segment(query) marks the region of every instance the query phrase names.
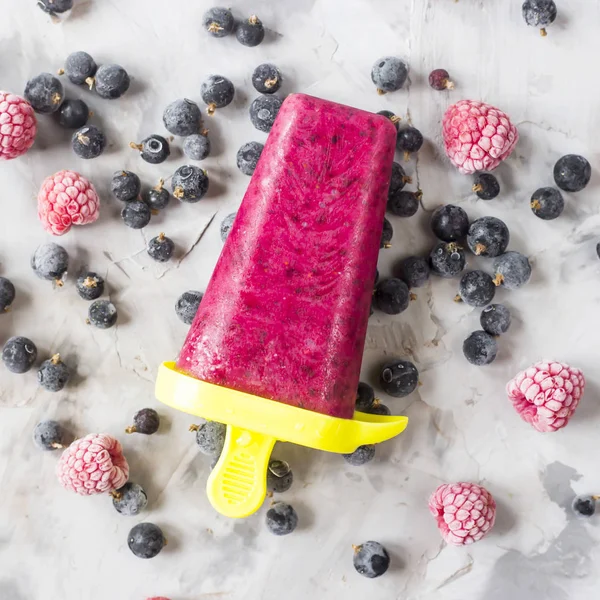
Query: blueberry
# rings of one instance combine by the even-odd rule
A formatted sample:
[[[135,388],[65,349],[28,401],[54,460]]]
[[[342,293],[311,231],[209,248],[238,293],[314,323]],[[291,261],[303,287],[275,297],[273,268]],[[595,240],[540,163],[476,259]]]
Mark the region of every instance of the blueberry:
[[[384,218],[383,226],[382,235],[380,243],[380,248],[388,249],[391,248],[391,241],[393,237],[393,228],[391,224],[387,218]]]
[[[220,236],[223,243],[225,242],[229,234],[234,222],[237,213],[235,212],[227,215],[221,223],[220,230]]]
[[[286,535],[291,533],[296,529],[298,522],[298,515],[292,506],[283,502],[275,502],[266,513],[266,525],[269,531],[275,535],[280,536]]]
[[[522,11],[523,17],[527,25],[540,28],[540,32],[543,37],[547,35],[545,27],[553,23],[557,16],[557,9],[554,0],[525,0],[522,6]]]
[[[88,322],[98,328],[103,329],[108,329],[115,325],[117,318],[117,310],[113,303],[107,300],[96,300],[90,305],[88,313]]]
[[[89,85],[97,70],[97,65],[93,58],[87,53],[82,51],[78,51],[72,53],[66,58],[64,70],[68,78],[73,84],[80,85],[86,83]]]
[[[30,370],[34,363],[37,357],[37,348],[31,340],[24,337],[18,336],[9,338],[5,344],[2,351],[2,359],[8,370],[14,373],[21,374]]]
[[[387,209],[393,214],[397,216],[407,218],[415,215],[418,210],[423,193],[420,189],[415,192],[409,191],[399,191],[388,197]]]
[[[191,291],[184,292],[178,299],[175,305],[175,312],[182,322],[188,325],[191,325],[194,319],[203,296],[202,292],[190,290]]]
[[[73,0],[38,0],[38,5],[43,11],[52,15],[56,14],[64,13],[73,8]]]
[[[353,561],[354,567],[359,574],[369,578],[375,578],[381,576],[388,570],[390,562],[390,557],[388,552],[380,543],[373,541],[368,541],[363,544],[354,547],[354,554]]]
[[[374,458],[375,454],[375,445],[370,444],[360,446],[352,453],[342,455],[346,462],[353,466],[361,466],[369,462]]]
[[[66,437],[66,433],[60,424],[52,420],[46,420],[37,424],[33,432],[33,439],[36,446],[42,450],[51,451],[58,449],[63,449],[65,446],[64,442]]]
[[[554,179],[557,186],[564,191],[571,192],[577,192],[583,190],[589,183],[591,176],[591,165],[583,156],[575,155],[567,155],[560,158],[555,165],[554,170]]]
[[[61,246],[55,243],[47,243],[39,246],[35,251],[31,259],[31,266],[37,276],[46,280],[55,281],[58,285],[62,285],[62,278],[67,271],[69,260],[66,250]]]
[[[544,187],[535,191],[531,198],[530,206],[534,214],[538,217],[544,220],[552,220],[556,218],[563,212],[564,206],[564,200],[562,195],[558,189],[551,187]]]
[[[407,128],[400,129],[397,136],[396,146],[397,150],[403,152],[405,161],[409,160],[411,154],[419,151],[423,144],[424,139],[420,131],[413,127],[405,127]]]
[[[217,108],[222,108],[230,104],[234,98],[235,89],[232,82],[228,79],[219,75],[210,75],[201,85],[201,96],[204,102],[208,105],[207,113],[212,116]]]
[[[164,209],[169,203],[171,197],[167,189],[163,187],[164,185],[164,180],[160,179],[158,185],[144,193],[143,198],[153,212]]]
[[[468,361],[473,365],[480,366],[489,364],[495,360],[498,350],[496,341],[494,337],[481,329],[470,334],[463,344],[463,352]]]
[[[57,112],[58,118],[58,123],[63,127],[69,129],[79,129],[86,125],[90,114],[89,108],[84,101],[76,99],[66,99],[62,104]]]
[[[371,75],[371,79],[376,86],[379,94],[398,90],[403,87],[408,75],[408,68],[406,64],[398,58],[392,57],[385,57],[378,60],[372,68]]]
[[[229,9],[220,7],[213,7],[204,13],[202,21],[203,23],[203,28],[213,36],[219,38],[227,36],[233,31],[235,22],[232,14]]]
[[[497,197],[500,192],[500,186],[498,181],[494,175],[487,173],[477,173],[474,178],[474,183],[472,187],[472,191],[475,192],[478,197],[483,200],[491,200]]]
[[[127,516],[136,516],[146,508],[148,501],[147,494],[141,486],[132,482],[127,482],[124,486],[111,493],[114,508],[121,514]]]
[[[282,493],[290,489],[293,482],[293,474],[289,465],[287,462],[275,459],[271,459],[268,466],[267,475],[267,490],[271,492]]]
[[[121,212],[122,219],[125,225],[134,229],[142,229],[150,222],[151,216],[151,209],[146,203],[140,200],[133,200],[126,203]]]
[[[264,147],[261,143],[252,141],[241,146],[237,154],[237,165],[240,171],[244,174],[250,176],[253,174]]]
[[[510,312],[503,304],[491,304],[482,311],[480,318],[480,323],[483,330],[493,336],[498,336],[504,333],[509,329],[511,322],[511,317]]]
[[[185,138],[183,145],[184,155],[190,159],[199,161],[205,159],[209,156],[211,148],[210,140],[207,135],[208,131],[204,131],[201,133],[193,134]]]
[[[454,83],[450,80],[450,76],[447,70],[443,69],[434,69],[429,75],[428,79],[430,87],[438,91],[449,90],[454,89]]]
[[[485,306],[491,302],[495,294],[496,287],[491,276],[484,272],[479,270],[474,270],[466,273],[461,277],[457,299],[461,300],[470,306],[481,307]]]
[[[194,203],[202,199],[208,190],[209,184],[208,176],[204,170],[192,165],[184,165],[177,170],[172,177],[171,183],[174,197],[175,197],[183,202]]]
[[[496,257],[505,252],[509,242],[510,236],[509,231],[505,223],[499,219],[494,217],[487,216],[476,220],[470,225],[467,236],[467,244],[469,248],[475,255],[487,257]]]
[[[61,359],[59,354],[55,354],[49,359],[43,362],[40,367],[37,375],[39,384],[48,391],[53,392],[61,391],[65,386],[69,380],[70,376],[70,369]]]
[[[469,225],[469,220],[466,212],[462,208],[449,204],[437,208],[433,213],[431,219],[431,228],[435,236],[439,239],[446,242],[451,242],[459,240],[467,236]]]
[[[399,130],[399,124],[401,120],[401,117],[388,110],[382,110],[377,112],[377,114],[383,116],[387,118],[391,121],[395,128],[398,133]]]
[[[90,301],[95,300],[103,294],[104,290],[104,279],[95,272],[86,272],[77,278],[76,283],[76,288],[77,292],[82,299]]]
[[[520,253],[513,251],[509,251],[497,257],[493,263],[495,275],[494,284],[503,286],[508,289],[516,289],[527,283],[531,276],[531,267],[528,258]]]
[[[140,523],[131,529],[128,535],[128,545],[133,554],[139,558],[148,559],[152,558],[159,554],[162,549],[166,544],[166,540],[161,529],[157,526],[151,523]]]
[[[249,111],[250,119],[255,128],[264,132],[270,132],[283,101],[279,96],[273,95],[267,96],[263,95],[254,99],[250,106]]]
[[[259,93],[266,94],[272,94],[280,89],[283,79],[280,70],[274,65],[270,63],[265,63],[258,66],[254,71],[252,77],[252,83],[254,87]]]
[[[426,258],[414,256],[411,256],[401,260],[397,267],[397,274],[400,279],[405,282],[409,288],[416,288],[424,286],[430,278],[430,267]]]
[[[389,189],[388,194],[388,199],[389,199],[398,192],[402,190],[407,183],[412,183],[412,179],[406,176],[406,174],[402,166],[398,162],[393,162]]]
[[[74,133],[72,137],[72,148],[76,155],[84,159],[92,159],[101,155],[106,147],[106,138],[104,133],[98,128],[92,125],[88,125],[81,128]]]
[[[115,172],[111,181],[111,191],[114,197],[119,200],[125,202],[133,200],[139,196],[141,188],[141,182],[137,174],[125,170]]]
[[[133,142],[129,143],[131,148],[139,151],[142,159],[151,164],[162,164],[170,155],[170,145],[166,138],[157,134],[153,134],[145,138],[139,145]]]
[[[253,15],[246,20],[239,23],[236,29],[236,39],[243,45],[249,47],[254,47],[258,45],[263,41],[265,33],[264,27],[261,21],[256,15]]]
[[[167,262],[172,256],[174,249],[174,242],[163,233],[161,233],[149,241],[147,247],[147,251],[150,257],[156,261],[161,262]]]
[[[390,278],[380,281],[376,286],[373,298],[373,304],[375,308],[387,314],[396,315],[407,309],[410,301],[410,292],[405,282],[396,278]]]
[[[465,253],[461,246],[453,242],[448,243],[440,242],[432,250],[430,254],[430,266],[433,273],[444,278],[451,278],[456,276],[464,270],[466,262]]]
[[[202,125],[202,114],[198,105],[194,102],[188,99],[178,99],[167,106],[163,114],[163,122],[166,128],[171,134],[183,137],[198,133],[201,129]]]
[[[4,277],[0,277],[0,314],[8,310],[14,300],[16,293],[15,288],[11,281]]]
[[[590,517],[594,515],[596,510],[596,503],[600,498],[600,496],[585,495],[581,495],[574,498],[572,504],[572,508],[576,515],[580,517]]]
[[[384,365],[381,372],[380,378],[381,384],[385,392],[389,395],[398,398],[407,396],[415,390],[419,383],[419,372],[413,363],[409,361],[398,359]]]
[[[369,385],[363,382],[359,382],[357,390],[355,410],[362,412],[368,412],[372,408],[375,401],[374,392],[373,388]]]
[[[104,99],[115,99],[120,97],[129,89],[130,83],[130,77],[124,68],[115,64],[101,65],[97,70],[94,81],[97,94]]]
[[[31,105],[36,112],[49,114],[57,111],[60,107],[64,99],[64,89],[62,84],[58,78],[49,73],[41,73],[41,74],[29,80],[26,85],[24,94],[25,98]]]
[[[390,409],[385,405],[376,400],[371,408],[368,412],[371,414],[383,416],[387,416],[391,415]]]
[[[129,434],[134,433],[138,433],[146,435],[152,435],[158,431],[160,423],[160,418],[156,410],[149,408],[145,408],[136,412],[133,418],[133,425],[127,427],[125,432]]]
[[[207,421],[199,425],[191,425],[189,429],[196,432],[196,442],[199,448],[202,453],[211,456],[220,456],[225,443],[227,427],[225,424],[214,421]]]

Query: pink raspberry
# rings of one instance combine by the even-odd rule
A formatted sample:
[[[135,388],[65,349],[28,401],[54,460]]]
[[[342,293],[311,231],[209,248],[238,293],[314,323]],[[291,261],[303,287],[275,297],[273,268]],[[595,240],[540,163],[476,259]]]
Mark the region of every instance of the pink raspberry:
[[[518,131],[504,112],[485,103],[467,100],[462,100],[448,108],[443,118],[443,138],[446,152],[452,163],[464,174],[471,174],[478,171],[490,171],[494,169],[506,158],[511,154],[518,140]]]
[[[16,158],[22,155],[33,145],[37,129],[37,121],[32,106],[24,99],[8,92],[0,91],[0,160],[8,160]]]
[[[38,216],[45,230],[54,235],[59,236],[68,232],[72,225],[82,225],[94,222],[99,217],[99,198],[92,184],[82,176],[72,171],[63,170],[52,176],[47,177],[42,184],[38,196]]]
[[[484,488],[472,483],[461,482],[457,483],[440,485],[429,499],[429,509],[436,519],[438,528],[444,540],[449,544],[457,546],[470,544],[483,538],[492,528],[495,520],[496,504],[491,494]]]
[[[85,437],[74,441],[62,454],[56,469],[56,473],[63,487],[82,495],[89,495],[107,492],[120,488],[127,482],[129,474],[129,466],[122,452],[122,447],[118,440],[106,434],[90,434]]]
[[[507,385],[508,396],[521,418],[532,425],[538,432],[553,432],[567,425],[584,393],[585,381],[583,374],[579,369],[571,367],[563,363],[549,361],[538,363],[515,376]]]

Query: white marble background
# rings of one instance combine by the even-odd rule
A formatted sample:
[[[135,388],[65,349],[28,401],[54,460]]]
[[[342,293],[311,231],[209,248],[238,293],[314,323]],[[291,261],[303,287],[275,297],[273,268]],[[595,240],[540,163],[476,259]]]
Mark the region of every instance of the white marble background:
[[[21,93],[29,76],[59,68],[69,52],[84,49],[101,62],[121,62],[134,78],[130,92],[120,101],[104,101],[68,84],[68,95],[85,97],[107,133],[111,146],[100,159],[85,162],[71,154],[67,134],[41,115],[38,143],[24,158],[0,165],[0,272],[14,281],[19,294],[12,311],[0,317],[0,344],[12,335],[27,335],[38,344],[41,360],[57,350],[77,369],[75,381],[61,394],[38,389],[34,372],[18,377],[0,368],[0,599],[5,600],[140,600],[159,593],[174,600],[301,599],[506,600],[582,600],[598,596],[598,521],[575,522],[567,508],[574,493],[600,492],[597,452],[600,267],[594,248],[600,237],[597,170],[600,162],[597,57],[600,52],[600,0],[561,0],[559,19],[545,40],[521,21],[520,0],[233,0],[236,17],[257,13],[272,30],[263,46],[248,50],[231,38],[214,40],[201,31],[201,16],[209,0],[78,0],[70,17],[57,25],[30,0],[0,0],[0,88]],[[402,316],[371,318],[362,378],[375,384],[378,367],[386,357],[407,357],[417,362],[423,385],[405,400],[387,399],[394,412],[411,417],[406,433],[380,447],[375,462],[360,468],[348,467],[340,457],[282,444],[277,453],[291,462],[297,480],[287,496],[300,513],[300,529],[282,540],[264,530],[264,510],[243,522],[215,515],[203,492],[210,465],[196,449],[188,416],[156,405],[152,380],[161,361],[175,357],[187,331],[172,309],[176,299],[185,289],[204,289],[220,251],[219,222],[238,205],[249,180],[235,168],[235,154],[242,142],[265,139],[250,123],[246,111],[254,92],[249,79],[255,65],[275,61],[286,77],[284,92],[303,91],[370,110],[390,109],[411,119],[427,137],[427,146],[408,168],[422,186],[424,210],[411,220],[391,219],[396,231],[393,248],[382,253],[379,267],[386,276],[399,258],[432,247],[427,214],[440,203],[457,202],[474,218],[488,213],[504,219],[512,231],[511,247],[531,256],[535,274],[525,290],[497,293],[514,313],[513,329],[501,339],[498,359],[489,368],[470,367],[461,354],[462,341],[478,325],[479,311],[452,302],[457,282],[434,280]],[[118,204],[107,191],[113,170],[134,169],[149,186],[185,162],[179,150],[162,166],[146,165],[127,145],[151,133],[163,133],[161,114],[168,101],[184,96],[199,100],[200,81],[211,72],[229,76],[237,87],[236,102],[209,122],[215,152],[205,163],[212,183],[207,198],[195,205],[172,205],[141,233],[121,224]],[[170,543],[153,561],[138,560],[127,549],[126,532],[141,519],[118,516],[107,497],[81,498],[60,489],[53,472],[58,456],[37,451],[30,438],[34,424],[44,417],[66,421],[75,435],[107,431],[123,440],[133,479],[147,489],[151,503],[143,518],[161,525]],[[74,229],[60,241],[71,254],[73,274],[85,264],[106,276],[111,299],[119,309],[118,327],[102,332],[85,325],[87,304],[77,297],[71,280],[60,290],[36,278],[27,264],[36,245],[48,240],[36,218],[35,194],[44,177],[66,167],[90,177],[103,197],[102,216],[95,225]],[[440,118],[448,104],[461,98],[482,99],[505,109],[520,128],[521,140],[513,157],[499,169],[502,197],[485,204],[470,193],[471,181],[450,168],[440,151]],[[504,395],[504,384],[514,373],[543,357],[553,357],[583,368],[589,382],[585,397],[567,430],[542,436],[519,419]],[[499,504],[497,526],[486,540],[466,549],[443,546],[425,502],[438,483],[457,480],[477,481],[489,488]],[[595,168],[591,185],[579,195],[567,195],[565,213],[554,223],[535,219],[527,205],[535,188],[552,184],[552,166],[559,155],[582,152]],[[411,88],[378,98],[368,76],[373,61],[389,53],[408,60]],[[365,580],[353,571],[351,544],[378,539],[393,552],[392,570],[378,580]],[[155,405],[164,417],[160,433],[148,438],[123,434],[135,410]],[[178,256],[166,267],[157,266],[144,254],[145,240],[163,230],[177,242]],[[430,69],[445,66],[457,83],[454,93],[436,93],[425,84]]]

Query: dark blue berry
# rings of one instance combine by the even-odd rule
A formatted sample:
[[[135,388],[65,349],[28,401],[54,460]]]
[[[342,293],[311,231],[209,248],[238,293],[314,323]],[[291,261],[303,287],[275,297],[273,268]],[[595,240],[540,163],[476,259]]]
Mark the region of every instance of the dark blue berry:
[[[114,197],[120,201],[127,202],[135,199],[139,196],[141,188],[141,182],[137,174],[129,171],[118,171],[113,176],[111,183],[111,191]]]
[[[367,413],[377,415],[383,416],[387,416],[391,415],[390,409],[385,405],[376,400],[371,408]]]
[[[393,237],[393,228],[391,224],[387,218],[384,218],[383,226],[382,235],[380,243],[380,248],[388,249],[391,248],[391,241]]]
[[[487,257],[496,257],[505,252],[509,242],[510,236],[509,231],[505,223],[499,219],[494,217],[487,216],[476,220],[470,225],[467,236],[467,243],[469,248],[475,255]]]
[[[596,510],[596,504],[600,496],[585,495],[581,495],[574,498],[572,504],[572,508],[576,515],[580,517],[584,517],[588,518],[594,515]]]
[[[191,325],[194,319],[203,296],[202,292],[190,290],[184,293],[179,297],[175,305],[175,310],[177,315],[184,324]]]
[[[269,531],[275,535],[280,536],[286,535],[291,533],[296,529],[298,522],[298,515],[292,506],[283,502],[278,502],[273,504],[266,514],[266,524]]]
[[[37,347],[30,339],[19,336],[8,338],[3,348],[2,353],[2,359],[8,370],[14,373],[21,374],[30,370],[34,363],[37,357]]]
[[[232,82],[228,79],[219,75],[210,75],[201,85],[201,96],[204,102],[208,105],[207,113],[212,116],[217,108],[222,108],[230,104],[234,98],[235,89]]]
[[[162,164],[170,155],[170,145],[166,138],[157,134],[153,134],[143,140],[140,144],[130,143],[130,147],[139,151],[142,159],[151,164]]]
[[[172,177],[171,183],[174,197],[175,197],[183,202],[194,203],[202,199],[208,190],[209,184],[209,180],[205,170],[192,165],[184,165],[177,170]]]
[[[166,544],[166,540],[161,529],[157,526],[151,523],[140,523],[131,529],[128,536],[128,545],[133,554],[139,558],[148,559],[152,558],[159,554],[162,549]]]
[[[237,166],[241,172],[249,176],[253,174],[264,147],[261,143],[252,141],[241,146],[237,154]]]
[[[419,151],[423,144],[423,137],[419,130],[413,127],[407,127],[399,130],[397,137],[396,146],[398,150],[404,153],[404,159],[408,161],[411,154]]]
[[[29,80],[26,85],[24,95],[25,98],[31,105],[36,112],[48,114],[56,112],[60,107],[65,97],[63,85],[58,78],[49,73],[41,73],[41,74]]]
[[[414,256],[411,256],[404,259],[399,262],[396,270],[399,278],[406,283],[409,288],[416,288],[424,286],[430,278],[430,267],[426,258]]]
[[[72,53],[66,58],[64,72],[73,84],[82,85],[85,83],[91,84],[90,79],[94,77],[98,68],[96,63],[92,57],[87,53],[83,51],[78,51]]]
[[[491,276],[484,272],[479,270],[474,270],[466,273],[462,276],[459,285],[459,294],[457,299],[461,300],[470,306],[479,307],[485,306],[491,302],[495,294],[496,287]]]
[[[122,219],[125,225],[134,229],[142,229],[150,222],[151,216],[151,209],[146,203],[140,200],[133,200],[126,203],[121,212]]]
[[[374,391],[371,386],[363,382],[359,382],[357,390],[355,410],[362,412],[368,412],[372,408],[375,401]]]
[[[185,138],[183,145],[184,154],[190,159],[198,161],[203,160],[209,156],[211,148],[211,144],[206,131],[201,133],[193,134]]]
[[[404,281],[396,278],[389,278],[379,282],[375,288],[373,299],[373,303],[375,308],[387,314],[394,315],[399,314],[408,308],[410,300],[410,294],[409,289]]]
[[[392,112],[387,110],[382,110],[377,112],[377,114],[385,117],[391,121],[395,128],[398,133],[399,130],[399,124],[402,118]]]
[[[435,236],[439,239],[446,242],[451,242],[459,240],[463,238],[467,235],[469,227],[469,221],[467,213],[460,207],[449,204],[437,208],[433,213],[431,219],[431,228]]]
[[[42,363],[38,371],[38,381],[41,386],[48,391],[53,392],[61,391],[65,386],[69,380],[70,376],[70,369],[61,359],[59,354],[55,354],[52,358],[47,360]]]
[[[158,185],[146,192],[143,197],[144,201],[147,203],[151,210],[156,211],[164,209],[169,203],[171,197],[167,189],[163,187],[164,185],[164,180],[160,179]]]
[[[540,28],[541,35],[545,36],[546,32],[545,27],[553,23],[557,16],[557,9],[554,0],[525,0],[522,6],[522,11],[523,17],[527,25]]]
[[[96,300],[90,305],[88,313],[88,322],[98,328],[103,329],[108,329],[115,325],[118,316],[116,308],[113,303],[107,300]]]
[[[270,63],[265,63],[258,66],[254,71],[252,77],[252,83],[254,87],[259,93],[266,94],[272,94],[280,89],[283,79],[280,70],[274,65]]]
[[[37,276],[43,279],[57,282],[60,285],[62,285],[62,278],[67,271],[69,260],[66,250],[61,246],[55,243],[47,243],[39,246],[35,251],[31,259],[31,266]]]
[[[226,216],[221,223],[220,230],[220,235],[222,242],[225,242],[233,225],[237,213],[231,213]]]
[[[236,39],[243,45],[249,47],[254,47],[258,45],[263,41],[265,34],[264,26],[260,20],[256,15],[253,15],[246,20],[239,23],[236,28]]]
[[[178,99],[167,106],[163,114],[163,122],[166,128],[171,134],[183,137],[198,133],[201,129],[202,123],[202,114],[198,105],[194,102],[188,99]]]
[[[196,442],[201,452],[204,454],[212,456],[220,456],[225,443],[227,428],[225,424],[214,421],[207,421],[199,425],[192,425],[189,429],[196,432]]]
[[[443,69],[434,69],[429,75],[428,79],[430,87],[438,91],[449,90],[454,89],[454,83],[450,80],[450,76],[447,70]]]
[[[463,343],[463,352],[468,361],[472,364],[477,366],[481,366],[489,364],[495,360],[498,350],[496,341],[494,337],[481,329],[472,333]]]
[[[46,420],[37,424],[33,432],[33,439],[36,446],[42,450],[51,451],[64,448],[66,433],[60,424],[52,420]]]
[[[390,562],[390,557],[388,552],[380,543],[373,541],[368,541],[360,545],[354,547],[354,554],[353,561],[354,567],[359,574],[369,578],[375,578],[381,576],[388,570]]]
[[[38,5],[43,11],[52,15],[55,14],[60,14],[72,9],[73,5],[73,0],[38,0]]]
[[[408,75],[408,66],[401,60],[394,57],[385,57],[380,59],[373,65],[371,73],[371,79],[376,86],[379,94],[398,90],[403,87]]]
[[[531,267],[528,258],[520,253],[513,251],[509,251],[497,257],[493,262],[495,276],[494,283],[502,286],[508,289],[516,289],[527,283],[531,276]]]
[[[136,516],[146,508],[148,501],[147,494],[139,484],[131,482],[127,482],[124,486],[111,493],[114,508],[121,514],[127,516]]]
[[[58,123],[63,127],[69,129],[79,129],[86,125],[90,112],[87,105],[84,101],[77,99],[66,99],[62,104],[57,113],[58,117]]]
[[[398,192],[402,190],[407,183],[412,183],[412,179],[406,176],[406,174],[402,166],[398,162],[393,162],[389,189],[388,194],[388,200],[394,195]]]
[[[148,242],[147,251],[151,258],[159,262],[167,262],[172,256],[174,249],[174,242],[168,237],[163,234],[165,233],[160,233],[159,235],[153,238]]]
[[[204,29],[213,36],[219,38],[227,36],[233,31],[235,23],[233,15],[229,9],[221,7],[213,7],[204,13],[202,21]]]
[[[106,65],[101,65],[97,70],[94,81],[96,93],[101,97],[105,99],[115,99],[120,97],[129,89],[130,83],[130,77],[124,68],[115,64],[110,64]]]
[[[544,220],[552,220],[556,218],[563,212],[564,206],[564,200],[560,191],[552,187],[545,187],[535,191],[531,198],[530,206],[534,214],[538,217]]]
[[[102,154],[106,146],[106,138],[104,133],[98,127],[91,125],[86,125],[75,132],[72,137],[72,148],[76,155],[84,159],[91,159],[96,158]]]
[[[481,200],[491,200],[497,197],[500,191],[500,186],[498,181],[494,175],[487,173],[479,173],[475,175],[474,182],[472,189]]]
[[[160,424],[160,418],[156,410],[149,408],[145,408],[136,412],[133,418],[133,425],[127,427],[125,431],[129,434],[134,433],[138,433],[146,435],[152,435],[158,431]]]
[[[407,396],[415,390],[419,383],[419,372],[412,362],[398,359],[384,365],[381,372],[380,378],[381,384],[385,392],[389,395],[398,398]]]
[[[492,304],[483,309],[480,318],[480,323],[483,330],[493,336],[498,336],[508,331],[511,323],[511,317],[510,312],[503,304]]]
[[[402,190],[388,196],[387,209],[393,214],[397,216],[407,218],[415,215],[418,210],[422,194],[421,189],[415,192]]]
[[[439,242],[432,250],[430,254],[430,266],[433,273],[444,278],[451,278],[456,276],[464,270],[466,262],[465,253],[461,246],[453,242],[448,243],[444,242]]]
[[[263,95],[254,99],[250,106],[249,111],[250,119],[255,128],[264,132],[269,132],[272,127],[283,101],[279,96],[273,95]]]
[[[86,272],[77,278],[76,283],[76,289],[80,297],[85,300],[91,301],[100,297],[104,291],[104,279],[95,272]]]
[[[14,300],[16,292],[14,286],[10,280],[4,277],[0,277],[0,313],[7,311],[10,306]]]
[[[567,155],[560,158],[555,165],[554,170],[554,179],[557,186],[561,189],[568,192],[577,192],[583,190],[589,183],[591,176],[591,165],[583,156],[577,155]]]
[[[374,458],[375,454],[375,445],[370,444],[360,446],[352,453],[342,455],[346,462],[353,466],[361,466],[369,462]]]
[[[271,492],[282,493],[290,489],[293,482],[293,474],[291,468],[287,462],[275,459],[271,459],[268,466],[267,473],[267,490]]]

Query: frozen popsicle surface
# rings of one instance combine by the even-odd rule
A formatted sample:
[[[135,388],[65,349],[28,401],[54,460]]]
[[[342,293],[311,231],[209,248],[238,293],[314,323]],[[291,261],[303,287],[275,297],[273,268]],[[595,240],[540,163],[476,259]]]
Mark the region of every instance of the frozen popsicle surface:
[[[396,138],[395,126],[384,117],[299,93],[287,97],[278,115],[177,362],[177,368],[201,380],[336,417],[352,418],[366,332]]]

